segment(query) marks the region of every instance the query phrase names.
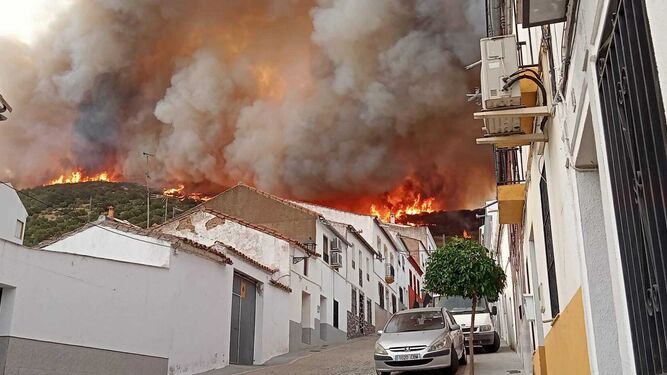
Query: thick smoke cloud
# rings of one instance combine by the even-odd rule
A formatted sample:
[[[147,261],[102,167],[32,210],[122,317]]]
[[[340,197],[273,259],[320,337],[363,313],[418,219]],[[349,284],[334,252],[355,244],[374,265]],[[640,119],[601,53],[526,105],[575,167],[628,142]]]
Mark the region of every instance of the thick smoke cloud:
[[[15,108],[11,120],[0,125],[0,177],[21,186],[40,184],[66,171],[81,168],[90,173],[107,170],[122,178],[139,180],[145,169],[144,150],[156,155],[151,161],[151,176],[156,184],[179,184],[213,192],[240,180],[294,198],[330,202],[368,202],[401,186],[422,195],[436,196],[443,208],[473,205],[488,197],[492,184],[489,151],[473,145],[480,126],[470,119],[475,107],[467,103],[464,96],[476,80],[461,67],[478,59],[478,40],[484,29],[482,0],[367,0],[183,1],[77,0],[53,23],[49,34],[30,47],[13,40],[0,40],[0,90]]]

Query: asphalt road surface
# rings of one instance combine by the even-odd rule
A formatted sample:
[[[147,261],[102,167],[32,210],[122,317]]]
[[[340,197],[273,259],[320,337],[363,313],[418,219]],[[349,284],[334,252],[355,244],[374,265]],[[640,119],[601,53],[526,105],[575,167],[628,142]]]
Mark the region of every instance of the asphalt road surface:
[[[315,374],[320,375],[375,375],[373,359],[374,342],[377,338],[375,335],[354,340],[342,345],[329,348],[315,349],[311,351],[283,357],[272,361],[267,366],[241,367],[229,367],[222,370],[206,373],[210,375],[247,374],[262,375],[268,374],[277,375]],[[476,367],[475,375],[498,375],[521,374],[521,365],[518,355],[506,347],[502,347],[498,353],[489,354],[485,353],[476,353],[475,357]],[[463,375],[467,373],[465,366],[461,366],[456,374]]]

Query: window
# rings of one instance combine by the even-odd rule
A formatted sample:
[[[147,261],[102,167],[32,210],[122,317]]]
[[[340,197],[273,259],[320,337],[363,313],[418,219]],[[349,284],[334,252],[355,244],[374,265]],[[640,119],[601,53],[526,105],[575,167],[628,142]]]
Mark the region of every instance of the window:
[[[351,250],[351,265],[352,269],[355,269],[356,265],[356,259],[355,254],[353,250]]]
[[[336,328],[340,327],[339,326],[339,306],[338,301],[334,300],[333,303],[333,326]]]
[[[399,287],[399,300],[402,305],[404,303],[403,292],[403,288],[401,287]]]
[[[549,204],[547,185],[547,178],[545,169],[543,166],[542,173],[542,177],[540,180],[540,188],[542,204],[542,210],[544,233],[545,253],[548,277],[551,312],[552,318],[555,318],[559,313],[559,304],[557,282],[553,243],[551,227]]]
[[[411,270],[409,270],[409,287],[412,288],[413,283],[413,279]]]
[[[370,276],[369,272],[370,268],[370,260],[367,256],[366,261],[366,277],[367,281],[370,281]],[[361,261],[361,256],[360,259]]]
[[[380,252],[381,248],[381,241],[379,236],[376,237],[377,251]]]
[[[365,302],[365,298],[363,293],[359,292],[359,319],[363,321],[365,317],[364,310]]]
[[[396,333],[414,331],[437,330],[445,327],[445,322],[442,313],[438,311],[426,311],[424,312],[414,312],[394,315],[389,321],[384,332],[389,333]]]
[[[303,270],[303,274],[304,276],[308,276],[308,258],[304,258],[303,263],[304,261]]]
[[[405,264],[407,259],[405,258],[403,258],[403,260],[401,264],[402,270],[405,271]]]
[[[372,301],[369,297],[367,300],[367,322],[370,324],[372,324]]]
[[[16,222],[15,233],[15,237],[19,239],[23,239],[24,222],[20,220],[17,220]]]
[[[329,241],[328,237],[324,236],[323,237],[323,261],[329,264]]]
[[[397,309],[397,300],[395,295],[393,293],[392,296],[392,313],[396,313]]]
[[[384,288],[381,282],[378,282],[379,303],[379,304],[382,309],[384,309],[385,305],[384,304]]]
[[[357,313],[357,294],[355,289],[353,287],[351,290],[351,313],[354,315],[358,314]]]
[[[360,267],[358,271],[359,273],[359,286],[362,287],[363,287],[363,271]]]

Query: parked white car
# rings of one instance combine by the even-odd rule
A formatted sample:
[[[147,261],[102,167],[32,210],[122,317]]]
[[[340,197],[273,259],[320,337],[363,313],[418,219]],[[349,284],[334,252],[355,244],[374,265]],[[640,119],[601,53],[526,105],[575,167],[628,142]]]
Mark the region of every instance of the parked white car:
[[[473,330],[473,346],[482,347],[485,351],[490,353],[497,352],[500,346],[500,338],[491,316],[497,314],[497,308],[494,306],[490,307],[485,299],[480,299],[477,304],[475,318],[475,326]],[[468,345],[472,308],[472,300],[459,297],[450,297],[438,296],[434,298],[435,305],[446,308],[455,318],[460,325],[465,336],[466,348]]]
[[[395,314],[386,324],[383,331],[377,331],[381,335],[376,343],[374,357],[377,375],[387,375],[394,371],[433,370],[443,369],[445,374],[455,374],[460,364],[465,364],[467,360],[461,327],[456,323],[453,317],[444,307],[430,307],[404,310]]]

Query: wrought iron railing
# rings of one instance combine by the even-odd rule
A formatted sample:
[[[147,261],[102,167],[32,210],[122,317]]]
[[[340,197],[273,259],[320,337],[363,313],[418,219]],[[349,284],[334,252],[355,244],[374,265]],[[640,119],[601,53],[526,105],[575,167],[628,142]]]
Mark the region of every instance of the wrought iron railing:
[[[523,164],[522,150],[521,147],[515,147],[511,148],[495,148],[495,169],[497,181],[497,185],[503,185],[516,184],[525,182],[525,176]]]

